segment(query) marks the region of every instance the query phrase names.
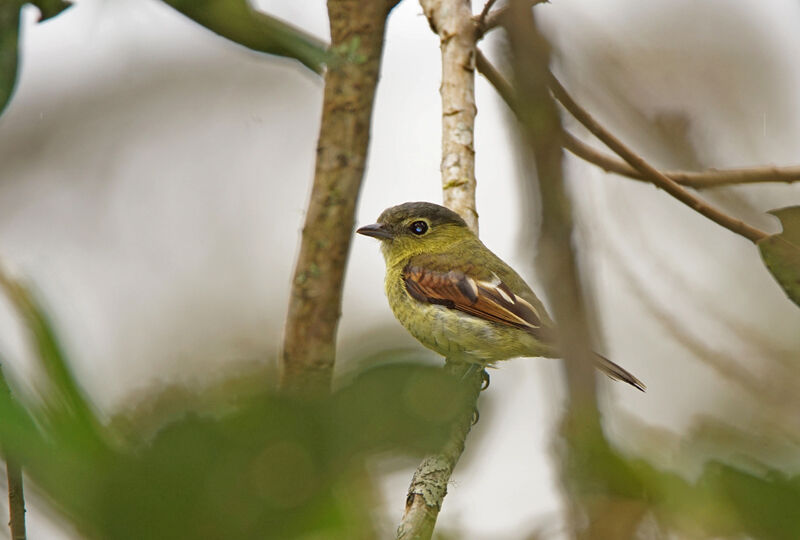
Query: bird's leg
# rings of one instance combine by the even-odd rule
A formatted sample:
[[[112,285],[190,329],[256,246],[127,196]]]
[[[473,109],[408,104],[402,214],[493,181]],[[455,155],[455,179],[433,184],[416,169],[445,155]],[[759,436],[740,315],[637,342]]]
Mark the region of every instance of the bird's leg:
[[[472,377],[475,373],[480,367],[478,364],[470,363],[461,378],[461,382],[467,380]]]
[[[482,382],[481,391],[485,390],[489,387],[490,383],[490,377],[488,371],[485,369],[483,369],[481,375]]]

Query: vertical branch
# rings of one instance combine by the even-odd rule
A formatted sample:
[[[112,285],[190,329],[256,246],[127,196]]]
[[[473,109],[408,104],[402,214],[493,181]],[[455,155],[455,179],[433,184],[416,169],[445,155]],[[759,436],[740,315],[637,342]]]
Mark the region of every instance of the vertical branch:
[[[326,72],[322,117],[318,142],[315,175],[301,240],[301,244],[293,279],[284,337],[281,387],[289,389],[322,392],[329,390],[335,356],[335,342],[341,308],[343,278],[355,221],[354,215],[365,167],[373,102],[380,67],[386,18],[398,0],[328,0],[331,35],[331,50],[334,56]]]
[[[474,80],[477,28],[472,16],[469,0],[420,0],[431,27],[440,36],[442,64],[442,81],[440,90],[442,101],[442,154],[441,169],[444,205],[460,214],[477,235],[478,221],[475,197],[476,183],[474,165],[475,154],[473,140],[476,109],[474,91]],[[474,421],[475,408],[482,384],[481,371],[447,363],[446,369],[469,385],[470,391],[468,402],[470,406],[460,411],[452,425],[449,439],[439,452],[426,457],[415,472],[408,490],[403,518],[397,530],[397,538],[405,540],[426,540],[431,538],[447,489],[447,485],[464,448],[466,438]]]
[[[9,506],[9,524],[11,536],[11,540],[26,540],[25,507],[22,473],[19,463],[9,456],[8,450],[4,448],[3,453],[6,464],[7,482]],[[0,394],[7,399],[13,399],[11,392],[2,369],[0,369]],[[4,277],[0,270],[0,278]]]
[[[535,162],[542,208],[542,226],[537,262],[558,326],[559,346],[564,358],[569,402],[563,421],[565,447],[562,458],[562,479],[569,495],[568,508],[572,527],[578,538],[606,538],[597,526],[598,516],[581,496],[578,477],[573,474],[574,468],[593,456],[604,444],[596,402],[596,394],[588,327],[575,256],[572,249],[573,229],[570,202],[564,186],[563,171],[562,129],[559,114],[548,88],[550,51],[548,43],[538,31],[531,8],[525,1],[511,1],[505,22],[510,41],[516,100],[515,110],[526,142]]]
[[[11,540],[26,540],[25,515],[25,507],[22,475],[21,468],[13,460],[6,458],[9,506],[9,523],[11,535]]]
[[[476,110],[474,91],[475,57],[477,33],[477,27],[472,15],[469,0],[419,0],[434,33],[440,36],[442,65],[442,81],[440,89],[442,101],[442,152],[441,169],[443,192],[443,204],[461,215],[473,231],[478,232],[478,217],[475,201],[476,183],[474,165],[475,156],[474,143],[474,129]]]

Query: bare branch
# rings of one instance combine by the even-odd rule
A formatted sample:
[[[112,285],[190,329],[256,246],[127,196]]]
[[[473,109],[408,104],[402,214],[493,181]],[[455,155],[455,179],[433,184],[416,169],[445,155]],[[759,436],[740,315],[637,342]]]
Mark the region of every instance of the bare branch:
[[[476,29],[469,0],[419,0],[432,29],[440,36],[442,64],[442,81],[440,90],[442,99],[442,155],[441,168],[444,205],[460,214],[474,232],[478,232],[478,216],[475,203],[476,181],[474,167],[474,124],[477,111],[474,96],[474,84]]]
[[[478,217],[475,198],[476,183],[474,165],[474,128],[476,111],[474,89],[475,56],[477,35],[469,0],[419,0],[431,27],[440,36],[442,64],[442,154],[441,169],[444,205],[460,214],[474,232],[478,234]],[[397,530],[397,539],[426,540],[430,539],[447,490],[447,484],[464,448],[465,441],[472,424],[472,410],[462,411],[453,425],[450,437],[439,453],[426,457],[415,472],[408,490],[403,518]],[[481,374],[462,365],[446,364],[446,368],[466,380],[471,386],[470,402],[474,405],[477,401],[481,386]],[[488,12],[494,0],[489,1],[483,12]]]
[[[791,183],[800,181],[800,166],[781,167],[767,166],[761,167],[726,169],[712,169],[700,172],[686,171],[661,171],[661,173],[681,185],[694,188],[701,189],[751,183]],[[644,176],[625,162],[602,152],[581,141],[570,133],[564,132],[563,139],[565,148],[575,155],[607,171],[641,181],[648,181]]]
[[[9,523],[11,535],[11,540],[26,540],[25,509],[22,474],[21,468],[14,462],[8,458],[6,458],[9,506]]]
[[[557,108],[548,89],[550,47],[544,37],[539,33],[531,11],[521,2],[512,1],[509,6],[511,16],[505,20],[511,47],[511,62],[515,78],[516,95],[525,96],[515,102],[514,110],[535,164],[542,209],[542,227],[537,262],[553,305],[554,316],[559,325],[559,347],[564,356],[572,404],[576,408],[592,410],[595,406],[594,377],[588,339],[588,329],[579,282],[577,266],[571,247],[572,226],[571,205],[563,185],[561,123]]]
[[[315,175],[292,286],[284,337],[281,387],[312,392],[329,391],[335,356],[335,340],[341,308],[343,278],[355,221],[354,214],[365,167],[374,94],[378,79],[386,18],[396,1],[352,0],[328,0],[328,7],[332,40],[331,51],[339,56],[326,70],[322,118],[318,143]]]
[[[488,15],[491,9],[497,1],[495,0],[488,0],[476,20],[476,23],[479,30],[485,27],[485,22]]]
[[[582,124],[603,143],[622,158],[633,168],[645,178],[694,210],[729,230],[746,238],[755,243],[766,238],[768,234],[726,214],[685,189],[656,169],[607,130],[587,111],[576,103],[557,79],[551,73],[550,80],[550,88],[557,100]]]
[[[800,166],[779,167],[771,166],[760,166],[760,167],[725,169],[712,169],[700,172],[686,171],[661,171],[661,173],[680,185],[700,189],[750,183],[768,183],[772,182],[791,183],[800,181]],[[565,130],[562,134],[562,141],[565,148],[575,155],[607,171],[634,179],[649,182],[642,174],[625,162],[595,149]],[[476,53],[476,68],[495,88],[512,109],[514,99],[512,87],[479,49]]]
[[[482,37],[491,30],[501,25],[503,20],[507,13],[509,8],[507,5],[490,13],[489,13],[485,6],[483,11],[487,11],[487,14],[481,13],[481,15],[478,19],[478,26],[479,38]],[[526,3],[530,9],[537,4],[545,3],[549,3],[549,0],[526,0]]]
[[[504,21],[510,44],[510,61],[514,77],[512,109],[517,117],[528,152],[527,159],[534,161],[542,217],[537,259],[537,265],[558,326],[559,348],[563,356],[569,402],[562,421],[562,432],[567,446],[560,462],[563,485],[567,488],[569,521],[575,538],[607,538],[601,533],[603,512],[590,503],[577,485],[581,481],[575,476],[574,463],[583,460],[604,441],[598,411],[589,328],[576,257],[572,247],[573,228],[571,202],[565,188],[562,167],[563,157],[561,120],[558,109],[548,88],[549,79],[550,45],[538,30],[532,11],[523,2],[512,0],[509,5],[510,12]],[[532,192],[531,181],[523,185]],[[630,533],[618,537],[630,537],[634,527],[630,526]],[[534,192],[524,200],[535,200]]]
[[[462,364],[447,364],[446,368],[456,377],[464,379],[464,383],[471,385],[468,403],[472,408],[466,408],[460,412],[452,425],[449,438],[439,453],[427,456],[415,471],[407,494],[405,511],[395,537],[399,540],[427,540],[431,538],[444,498],[447,493],[447,486],[453,471],[464,449],[466,438],[473,424],[475,407],[481,388],[481,372],[470,368]]]
[[[756,243],[768,236],[768,234],[726,214],[685,189],[674,180],[666,176],[644,160],[641,156],[637,155],[597,122],[588,112],[576,103],[551,73],[549,84],[554,95],[574,117],[607,146],[625,160],[629,166],[643,178],[659,187],[691,208],[722,226]],[[482,53],[477,50],[476,57],[476,67],[493,85],[512,110],[517,111],[519,107],[514,91]],[[574,137],[562,137],[564,146],[570,145],[577,148]]]

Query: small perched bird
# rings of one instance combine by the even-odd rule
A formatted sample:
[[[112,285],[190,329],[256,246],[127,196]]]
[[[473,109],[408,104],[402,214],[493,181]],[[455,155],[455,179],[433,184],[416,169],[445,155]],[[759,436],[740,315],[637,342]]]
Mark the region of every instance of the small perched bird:
[[[442,206],[426,202],[410,202],[389,208],[380,215],[377,223],[359,228],[357,233],[379,239],[387,268],[385,286],[390,305],[397,319],[423,345],[446,357],[450,362],[464,362],[484,367],[498,361],[516,357],[559,357],[555,339],[555,325],[540,301],[521,277],[482,243],[458,214]],[[643,391],[646,386],[629,372],[599,354],[595,354],[595,366],[611,378],[626,382]]]

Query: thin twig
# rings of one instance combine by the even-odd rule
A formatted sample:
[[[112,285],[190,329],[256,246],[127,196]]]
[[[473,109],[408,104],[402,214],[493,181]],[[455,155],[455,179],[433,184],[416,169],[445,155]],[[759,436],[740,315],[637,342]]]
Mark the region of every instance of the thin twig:
[[[508,6],[505,6],[485,15],[480,18],[478,27],[479,37],[483,37],[488,32],[502,24],[503,19],[507,13],[509,8]],[[549,3],[549,0],[526,0],[529,9],[538,4]]]
[[[757,243],[769,236],[766,232],[762,231],[726,214],[715,207],[707,203],[666,176],[629,148],[605,128],[587,111],[576,103],[559,81],[551,73],[549,85],[554,96],[565,108],[574,117],[602,142],[622,158],[633,168],[645,178],[694,210],[731,231]]]
[[[726,214],[702,200],[656,169],[631,150],[604,128],[584,109],[576,103],[551,73],[549,84],[554,95],[574,117],[607,146],[623,158],[631,168],[643,178],[663,189],[668,193],[701,214],[722,226],[756,243],[766,238],[768,234]],[[476,67],[493,85],[512,110],[519,108],[513,90],[498,71],[478,49],[476,56]],[[562,139],[564,146],[570,145],[574,147],[575,139],[567,137]]]
[[[773,166],[760,166],[760,167],[725,169],[711,169],[699,172],[687,171],[661,171],[663,175],[684,186],[701,189],[748,183],[768,183],[772,182],[791,183],[800,181],[800,166],[777,167]],[[645,176],[625,162],[593,148],[565,130],[562,134],[562,141],[565,149],[577,156],[607,171],[641,181],[648,181]],[[502,74],[492,65],[479,48],[476,53],[476,68],[495,88],[512,109],[514,99],[513,90]]]
[[[712,169],[698,172],[690,171],[660,171],[663,175],[684,186],[701,189],[748,183],[791,183],[800,181],[800,166],[779,167],[773,166],[729,169]],[[569,132],[565,132],[563,136],[564,147],[575,155],[607,171],[641,181],[648,181],[645,176],[640,173],[625,162],[602,152],[583,142]]]
[[[293,279],[284,336],[281,388],[313,393],[329,391],[335,356],[335,342],[341,307],[343,279],[355,221],[355,209],[363,177],[367,157],[373,101],[379,75],[386,18],[390,10],[399,0],[376,1],[328,0],[331,35],[331,51],[340,57],[330,64],[325,74],[325,85],[315,175],[301,240],[301,244]]]
[[[11,535],[11,540],[26,540],[25,509],[22,473],[21,468],[14,462],[8,458],[6,458],[9,506],[9,523]]]
[[[497,0],[488,0],[476,20],[477,26],[480,29],[484,28],[487,15],[488,15],[492,7],[493,7]]]

